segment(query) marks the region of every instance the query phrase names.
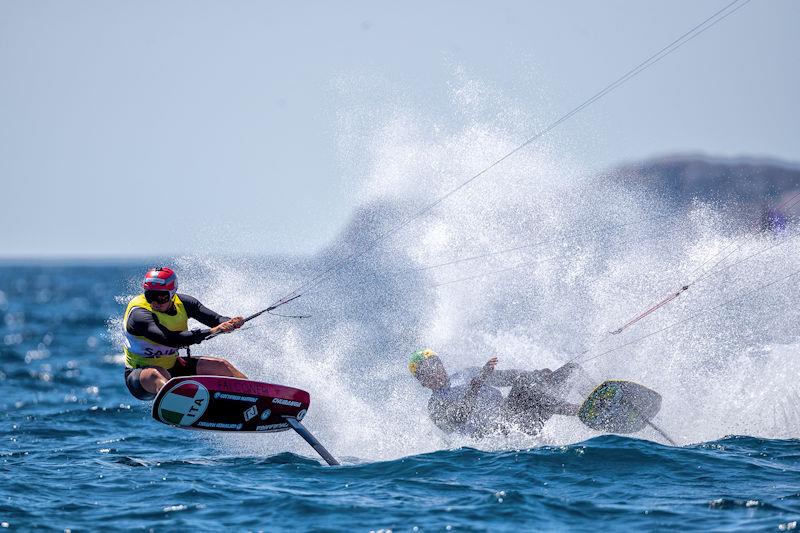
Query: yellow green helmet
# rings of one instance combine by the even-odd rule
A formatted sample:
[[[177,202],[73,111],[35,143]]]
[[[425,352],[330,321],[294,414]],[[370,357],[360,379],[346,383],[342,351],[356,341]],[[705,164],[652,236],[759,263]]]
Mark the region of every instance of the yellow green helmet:
[[[416,374],[420,364],[425,360],[432,357],[437,357],[437,354],[433,350],[429,349],[421,349],[412,353],[411,358],[410,356],[408,367],[411,373],[416,376]]]

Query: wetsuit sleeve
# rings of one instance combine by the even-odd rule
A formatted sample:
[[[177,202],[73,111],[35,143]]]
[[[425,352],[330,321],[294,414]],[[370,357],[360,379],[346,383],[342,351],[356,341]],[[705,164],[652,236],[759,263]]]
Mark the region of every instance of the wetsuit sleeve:
[[[478,375],[472,378],[469,383],[466,394],[458,407],[458,411],[461,421],[466,420],[475,408],[478,395],[481,389],[484,385],[489,383],[489,379],[496,370],[496,368],[486,372],[485,367],[479,370]]]
[[[203,341],[210,333],[209,329],[187,331],[183,332],[174,332],[167,329],[157,321],[151,312],[141,308],[136,308],[130,312],[126,326],[127,331],[136,336],[140,336],[157,343],[167,346],[177,348],[199,343]]]
[[[493,373],[489,377],[487,381],[489,385],[497,387],[512,386],[521,375],[523,371],[512,369],[503,370],[495,369]]]
[[[545,368],[540,370],[528,371],[513,369],[501,370],[495,369],[493,373],[488,377],[487,383],[492,386],[500,387],[505,386],[512,386],[521,379],[532,384],[537,383],[545,383],[552,386],[556,386],[560,385],[570,378],[580,367],[573,363],[568,363],[554,371]]]
[[[189,317],[196,320],[209,327],[213,327],[229,320],[229,317],[223,316],[207,308],[194,297],[187,295],[179,294],[178,296],[183,303]]]

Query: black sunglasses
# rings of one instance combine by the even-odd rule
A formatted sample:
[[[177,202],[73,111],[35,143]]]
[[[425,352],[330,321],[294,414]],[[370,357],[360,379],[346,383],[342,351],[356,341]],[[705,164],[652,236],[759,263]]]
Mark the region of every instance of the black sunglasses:
[[[146,300],[151,303],[157,303],[162,304],[167,302],[171,300],[171,296],[169,292],[161,291],[154,291],[145,291],[144,295]]]

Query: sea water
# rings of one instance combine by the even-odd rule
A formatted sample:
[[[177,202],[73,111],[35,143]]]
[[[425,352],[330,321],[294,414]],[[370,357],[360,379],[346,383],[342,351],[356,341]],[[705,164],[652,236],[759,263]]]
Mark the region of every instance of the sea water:
[[[682,446],[668,446],[655,433],[630,436],[598,435],[567,418],[551,421],[540,438],[500,436],[475,442],[452,440],[438,432],[425,417],[426,395],[403,369],[410,344],[382,354],[346,341],[360,329],[354,324],[331,324],[330,349],[306,350],[310,338],[292,330],[317,327],[314,317],[289,326],[269,316],[260,326],[195,347],[195,353],[224,353],[253,378],[302,387],[311,392],[313,402],[305,423],[344,465],[327,467],[296,434],[234,436],[177,430],[153,421],[149,404],[132,398],[125,388],[115,329],[124,299],[148,263],[124,264],[16,264],[0,267],[0,373],[2,417],[0,432],[0,525],[11,530],[157,530],[475,531],[636,529],[723,530],[785,530],[795,528],[800,515],[800,444],[789,412],[776,423],[765,396],[783,410],[780,390],[765,391],[765,377],[752,375],[751,388],[728,383],[747,398],[734,416],[726,394],[709,393],[704,405],[688,406],[678,383],[667,386],[641,372],[617,372],[618,377],[638,379],[661,391],[665,399],[660,422]],[[229,314],[254,310],[245,302],[222,301],[212,293],[204,294],[207,304]],[[488,354],[477,352],[465,357],[451,349],[439,350],[450,368]],[[208,292],[194,275],[182,283],[186,292]],[[493,345],[494,353],[521,356],[505,342]],[[544,357],[531,359],[528,366],[544,366]],[[190,261],[183,260],[180,271],[187,272]],[[274,339],[272,343],[258,341],[260,335]],[[704,418],[715,411],[721,420]],[[745,408],[754,401],[762,410]],[[252,343],[247,350],[230,347]]]
[[[679,205],[630,179],[601,178],[569,157],[569,143],[557,136],[521,152],[435,206],[431,204],[516,146],[537,121],[466,83],[454,88],[452,120],[440,122],[429,110],[410,111],[389,98],[370,108],[356,97],[337,141],[358,199],[349,223],[328,246],[309,256],[224,256],[209,250],[137,261],[6,261],[0,269],[0,528],[20,530],[218,531],[397,531],[792,530],[800,519],[800,347],[797,325],[800,321],[800,256],[793,227],[779,235],[757,233],[730,205]],[[135,400],[124,387],[120,319],[147,268],[162,264],[176,268],[183,291],[224,315],[250,314],[292,293],[303,295],[274,312],[309,318],[289,318],[265,314],[237,332],[193,346],[193,355],[225,356],[251,378],[306,389],[312,398],[305,424],[343,465],[328,468],[295,433],[237,435],[174,429],[152,420],[149,403]],[[570,360],[581,363],[587,378],[568,393],[576,403],[605,378],[634,380],[659,392],[664,400],[655,422],[677,446],[652,429],[629,436],[598,435],[572,417],[554,416],[536,437],[517,432],[475,440],[442,434],[427,417],[428,394],[406,370],[409,353],[425,346],[437,351],[449,372],[499,357],[498,368],[556,368]],[[679,296],[617,335],[609,333],[686,286]]]

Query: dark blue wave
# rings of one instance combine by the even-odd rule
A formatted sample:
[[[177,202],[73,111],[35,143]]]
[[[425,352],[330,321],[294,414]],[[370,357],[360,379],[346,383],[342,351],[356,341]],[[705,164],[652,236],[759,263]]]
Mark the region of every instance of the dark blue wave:
[[[0,518],[12,530],[218,531],[223,530],[312,531],[427,530],[479,531],[714,530],[776,530],[800,519],[800,441],[737,436],[679,448],[621,436],[602,436],[571,445],[491,452],[468,448],[441,451],[376,462],[345,456],[343,467],[324,467],[306,447],[273,450],[271,436],[264,437],[264,453],[244,452],[233,439],[212,442],[192,432],[176,430],[152,421],[148,405],[131,399],[122,382],[122,368],[105,357],[117,351],[105,334],[107,318],[123,310],[109,295],[124,294],[141,264],[105,268],[0,267],[0,287],[7,303],[0,305]]]

